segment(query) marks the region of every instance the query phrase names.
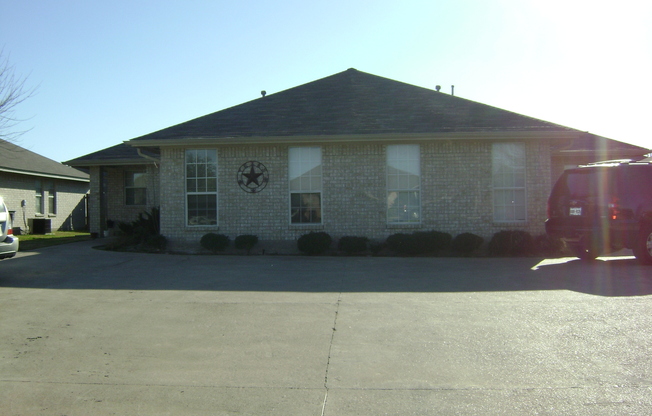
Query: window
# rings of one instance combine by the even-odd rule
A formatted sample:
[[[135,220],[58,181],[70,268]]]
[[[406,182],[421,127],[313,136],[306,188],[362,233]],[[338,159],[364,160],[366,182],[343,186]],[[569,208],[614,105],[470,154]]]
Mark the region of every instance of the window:
[[[55,185],[53,181],[49,181],[47,182],[46,183],[47,197],[48,205],[48,209],[47,211],[48,215],[56,215],[56,194]]]
[[[420,182],[420,149],[419,145],[389,145],[387,148],[387,219],[388,223],[419,223],[421,219]]]
[[[525,153],[525,147],[523,143],[494,143],[492,149],[493,204],[494,221],[499,222],[519,222],[526,221]]]
[[[290,193],[290,220],[292,224],[300,224],[304,223],[315,224],[321,224],[322,220],[321,195],[322,187],[322,172],[321,151],[321,147],[293,147],[289,149],[289,171]]]
[[[217,150],[192,149],[194,150],[186,150],[186,194],[187,224],[191,226],[206,225],[217,225]]]
[[[43,215],[44,211],[44,205],[43,207],[44,199],[44,191],[42,181],[36,179],[35,184],[35,215]]]
[[[125,171],[125,205],[147,205],[147,174],[142,172]]]

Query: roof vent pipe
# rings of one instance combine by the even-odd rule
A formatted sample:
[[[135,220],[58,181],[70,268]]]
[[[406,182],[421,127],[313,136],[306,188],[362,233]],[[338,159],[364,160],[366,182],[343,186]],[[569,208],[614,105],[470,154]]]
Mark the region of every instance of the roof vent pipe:
[[[266,93],[265,89],[264,91],[263,89],[261,92],[262,97],[265,97]]]
[[[452,85],[451,86],[451,95],[454,96],[454,87],[456,86]]]
[[[441,87],[440,85],[436,85],[435,89],[438,93],[440,91]]]

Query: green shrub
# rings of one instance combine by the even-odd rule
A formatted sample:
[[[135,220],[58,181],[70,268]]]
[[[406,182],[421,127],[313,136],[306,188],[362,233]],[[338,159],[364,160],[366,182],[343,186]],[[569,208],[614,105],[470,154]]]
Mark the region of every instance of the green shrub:
[[[167,245],[167,240],[164,236],[160,235],[160,210],[155,207],[147,211],[139,213],[135,221],[129,222],[118,222],[117,226],[120,232],[117,240],[107,246],[110,249],[118,251],[163,251]],[[110,225],[116,225],[112,220]],[[106,225],[109,226],[109,220]]]
[[[369,244],[369,248],[372,254],[374,255],[378,255],[385,247],[385,243],[381,242],[370,242]]]
[[[167,238],[162,235],[158,234],[153,236],[148,237],[143,244],[143,247],[148,251],[164,251],[167,246]]]
[[[125,222],[118,222],[117,227],[118,225],[118,228],[122,234],[127,235],[133,234],[133,232],[134,228],[132,223],[130,221],[129,223]]]
[[[411,234],[401,233],[397,233],[389,236],[386,240],[386,244],[389,249],[399,254],[415,254],[418,249],[415,245],[415,240]]]
[[[475,251],[480,248],[484,241],[482,237],[472,233],[463,233],[458,235],[452,240],[451,245],[452,250],[453,250],[464,255],[469,255]]]
[[[448,233],[437,231],[420,231],[412,234],[416,241],[417,246],[421,247],[422,253],[434,253],[440,251],[449,249],[452,241],[452,235]]]
[[[221,234],[211,233],[207,233],[200,239],[200,243],[202,247],[214,253],[218,251],[222,251],[228,247],[230,241],[228,236]]]
[[[494,234],[488,246],[489,254],[493,256],[522,256],[531,255],[534,251],[534,241],[530,233],[522,230],[504,230]]]
[[[240,235],[235,238],[234,243],[236,249],[240,249],[247,250],[247,254],[249,254],[251,249],[256,245],[258,241],[258,237],[255,235]]]
[[[297,242],[297,246],[300,251],[309,255],[313,255],[320,254],[324,252],[329,249],[332,242],[332,238],[328,233],[324,232],[312,232],[300,236]]]
[[[415,255],[433,253],[449,248],[453,237],[448,233],[436,231],[419,231],[411,234],[399,233],[391,235],[387,238],[386,243],[389,249],[399,254],[408,255]]]
[[[346,252],[347,254],[351,254],[363,252],[367,250],[368,238],[364,237],[348,236],[344,236],[339,239],[338,244],[338,250]]]
[[[150,210],[139,213],[137,219],[131,223],[132,231],[133,233],[142,237],[158,235],[160,230],[160,212],[159,208],[155,207]]]

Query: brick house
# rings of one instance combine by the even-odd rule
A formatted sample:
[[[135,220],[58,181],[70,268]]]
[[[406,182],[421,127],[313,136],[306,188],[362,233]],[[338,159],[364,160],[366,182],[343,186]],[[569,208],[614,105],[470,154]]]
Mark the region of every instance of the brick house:
[[[18,231],[39,231],[39,227],[45,231],[68,230],[77,230],[86,228],[86,196],[89,190],[89,175],[86,173],[42,156],[7,141],[0,139],[0,193],[8,207],[14,214],[13,226]]]
[[[379,240],[399,231],[436,230],[452,233],[473,232],[486,238],[503,229],[523,229],[535,234],[543,233],[547,199],[553,179],[568,165],[617,158],[642,158],[648,150],[436,91],[349,69],[343,72],[293,88],[185,122],[67,162],[71,166],[91,168],[91,231],[102,231],[106,220],[133,220],[137,212],[159,205],[161,210],[161,231],[173,244],[196,245],[203,234],[213,232],[230,235],[253,234],[266,241],[293,241],[308,231],[326,231],[335,238],[346,235],[363,236]]]

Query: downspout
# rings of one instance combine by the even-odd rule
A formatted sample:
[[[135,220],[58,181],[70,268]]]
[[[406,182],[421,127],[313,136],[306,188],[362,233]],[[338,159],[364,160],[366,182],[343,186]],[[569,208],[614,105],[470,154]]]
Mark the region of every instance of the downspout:
[[[157,159],[151,156],[147,155],[143,153],[142,152],[141,148],[137,147],[139,148],[136,148],[137,152],[138,155],[146,159],[153,161],[156,168],[158,168],[158,163],[161,162]]]
[[[153,162],[155,168],[158,169],[159,167],[158,163],[160,163],[160,160],[148,155],[144,154],[141,149],[142,148],[137,147],[136,150],[137,150],[137,154],[142,157]],[[153,188],[153,191],[155,191],[153,196],[155,201],[158,201],[159,209],[160,209],[161,202],[158,198],[157,191],[161,192],[160,191],[160,171],[158,177],[159,184]]]

